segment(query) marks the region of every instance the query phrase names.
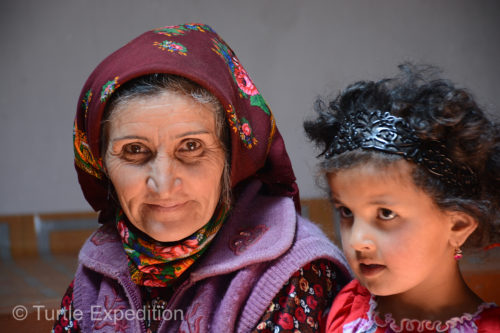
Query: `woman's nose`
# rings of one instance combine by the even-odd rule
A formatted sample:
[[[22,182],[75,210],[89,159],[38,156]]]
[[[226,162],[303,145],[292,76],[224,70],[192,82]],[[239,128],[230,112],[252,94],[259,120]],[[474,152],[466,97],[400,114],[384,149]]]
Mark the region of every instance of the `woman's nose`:
[[[350,245],[354,250],[359,251],[369,251],[375,249],[375,245],[373,235],[373,231],[369,224],[365,221],[359,218],[355,218],[352,225],[351,229],[350,238]]]
[[[179,186],[181,182],[180,178],[177,177],[175,167],[175,162],[168,156],[163,155],[161,156],[156,156],[151,162],[151,171],[148,177],[147,181],[147,185],[149,189],[155,192],[160,193],[166,193],[171,192],[175,190],[175,188]]]

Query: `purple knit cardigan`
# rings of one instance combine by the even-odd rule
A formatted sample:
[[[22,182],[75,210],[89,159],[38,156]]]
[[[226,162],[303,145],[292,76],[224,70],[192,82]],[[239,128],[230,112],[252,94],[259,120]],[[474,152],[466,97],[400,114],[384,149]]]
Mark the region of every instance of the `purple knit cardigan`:
[[[293,201],[289,198],[259,195],[260,182],[254,180],[246,188],[233,209],[232,214],[188,277],[172,296],[164,313],[159,332],[249,332],[255,327],[274,297],[294,272],[311,261],[322,258],[330,260],[349,276],[346,262],[340,250],[328,240],[318,227],[296,213]],[[89,238],[81,250],[74,286],[74,312],[82,317],[77,318],[83,332],[145,332],[143,320],[145,314],[139,289],[130,279],[126,256],[119,237],[113,228],[102,227]]]

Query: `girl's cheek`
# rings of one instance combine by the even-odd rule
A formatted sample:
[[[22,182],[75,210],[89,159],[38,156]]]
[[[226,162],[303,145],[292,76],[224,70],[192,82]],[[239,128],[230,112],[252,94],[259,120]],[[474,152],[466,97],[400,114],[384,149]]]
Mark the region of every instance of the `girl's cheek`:
[[[340,233],[343,251],[346,252],[353,249],[350,246],[350,229],[342,223],[340,225]]]

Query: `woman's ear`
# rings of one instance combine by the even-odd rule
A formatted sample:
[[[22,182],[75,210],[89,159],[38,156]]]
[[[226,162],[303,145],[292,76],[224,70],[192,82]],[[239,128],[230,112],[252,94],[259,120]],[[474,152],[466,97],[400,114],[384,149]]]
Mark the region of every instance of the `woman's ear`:
[[[463,245],[470,235],[474,232],[478,225],[477,220],[468,214],[459,211],[455,211],[450,213],[451,230],[450,238],[450,242],[451,246],[455,247],[459,247]]]

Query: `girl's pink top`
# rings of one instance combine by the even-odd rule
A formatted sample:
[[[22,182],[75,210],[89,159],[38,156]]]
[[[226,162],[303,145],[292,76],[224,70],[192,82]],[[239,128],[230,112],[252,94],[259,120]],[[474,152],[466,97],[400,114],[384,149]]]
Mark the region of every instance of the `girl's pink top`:
[[[500,332],[500,309],[495,303],[484,303],[479,306],[476,312],[472,314],[466,313],[458,317],[451,318],[445,322],[438,321],[422,320],[404,319],[400,322],[396,322],[389,313],[381,318],[376,310],[377,305],[374,296],[356,280],[353,280],[337,295],[329,313],[325,327],[325,331],[331,333],[336,332],[357,333],[366,332],[372,333],[413,332],[459,332],[463,333],[476,332]]]

